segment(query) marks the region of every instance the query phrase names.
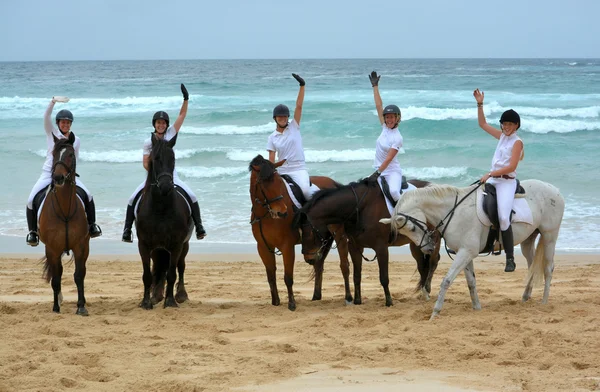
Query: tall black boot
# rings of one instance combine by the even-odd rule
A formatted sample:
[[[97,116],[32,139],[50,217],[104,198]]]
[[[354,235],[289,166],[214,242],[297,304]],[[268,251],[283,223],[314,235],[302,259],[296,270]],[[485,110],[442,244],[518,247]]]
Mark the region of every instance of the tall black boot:
[[[90,237],[95,238],[101,236],[102,232],[99,226],[95,223],[96,219],[95,204],[93,199],[87,202],[85,207],[86,211],[87,217],[89,227]]]
[[[506,257],[506,261],[505,272],[513,272],[516,267],[514,260],[514,246],[512,226],[509,226],[507,230],[501,232],[503,245],[505,250]]]
[[[192,215],[192,219],[194,220],[196,231],[196,238],[199,240],[203,239],[206,235],[206,233],[203,227],[201,218],[199,205],[197,201],[191,205]]]
[[[132,233],[132,228],[135,218],[134,210],[134,206],[128,204],[127,208],[125,220],[124,231],[123,229],[122,241],[125,242],[131,243],[133,242]]]
[[[39,236],[37,230],[37,217],[34,210],[26,208],[26,215],[29,232],[26,239],[27,244],[31,246],[37,246],[39,243]]]

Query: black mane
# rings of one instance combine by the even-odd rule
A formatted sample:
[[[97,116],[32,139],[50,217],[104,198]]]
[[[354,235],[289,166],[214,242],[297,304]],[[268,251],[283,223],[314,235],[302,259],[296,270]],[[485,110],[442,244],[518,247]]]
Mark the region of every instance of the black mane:
[[[253,166],[258,166],[260,169],[258,173],[259,180],[269,181],[273,177],[276,172],[276,169],[274,164],[268,160],[266,160],[263,156],[259,154],[250,162],[248,169],[249,171],[253,171]]]

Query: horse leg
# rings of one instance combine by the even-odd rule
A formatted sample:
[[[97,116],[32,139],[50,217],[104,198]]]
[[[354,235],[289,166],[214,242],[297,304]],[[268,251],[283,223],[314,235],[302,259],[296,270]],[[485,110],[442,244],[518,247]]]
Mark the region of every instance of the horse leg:
[[[377,246],[375,250],[377,257],[378,264],[379,268],[379,274],[380,282],[384,290],[385,298],[385,304],[388,308],[393,305],[393,300],[389,288],[389,254],[387,244]]]
[[[324,250],[323,254],[313,263],[314,277],[314,288],[313,295],[312,299],[313,301],[322,299],[322,282],[323,278],[324,266],[325,259],[330,249],[329,248]]]
[[[150,265],[151,260],[150,251],[145,245],[142,241],[138,241],[138,247],[140,255],[142,260],[143,268],[143,275],[142,277],[144,285],[144,290],[143,299],[139,306],[144,309],[149,310],[153,308],[153,305],[150,296],[150,289],[152,284],[153,278],[151,270]]]
[[[276,306],[280,306],[280,300],[277,287],[276,276],[276,264],[275,255],[271,252],[265,247],[257,244],[257,250],[265,267],[267,276],[268,283],[269,283],[272,301],[272,305]]]
[[[543,248],[539,250],[543,250],[544,266],[544,276],[545,280],[544,285],[544,291],[542,300],[542,304],[547,304],[548,302],[550,286],[552,278],[554,267],[554,259],[556,240],[558,236],[558,231],[550,233],[543,233],[541,237],[540,241],[543,241]]]
[[[472,259],[478,254],[464,248],[460,248],[457,253],[455,258],[448,272],[442,281],[437,301],[436,301],[430,320],[433,320],[441,311],[444,301],[446,292],[458,274],[465,269],[465,268]]]
[[[413,257],[417,263],[417,268],[420,275],[420,279],[417,285],[416,291],[420,291],[422,296],[426,301],[430,301],[430,285],[428,291],[426,287],[428,278],[430,275],[429,270],[432,256],[424,255],[421,250],[418,246],[411,242],[410,245],[410,250]]]
[[[175,299],[178,303],[182,303],[188,300],[188,295],[185,288],[184,277],[184,273],[186,265],[185,262],[185,258],[187,255],[189,248],[189,244],[187,241],[183,246],[183,248],[177,266],[178,276],[179,276],[176,290]]]
[[[347,305],[352,303],[353,299],[350,289],[349,278],[348,242],[348,241],[345,235],[337,234],[335,239],[337,246],[339,256],[340,260],[340,267],[343,277],[344,281],[345,293],[345,301]]]
[[[162,250],[158,250],[153,253],[152,262],[152,278],[153,276],[152,285],[150,290],[151,300],[152,304],[155,305],[161,302],[164,298],[164,292],[166,276],[166,270],[162,264],[161,265],[160,257]]]
[[[465,276],[469,290],[472,302],[472,306],[474,310],[481,310],[481,306],[478,295],[476,287],[476,281],[473,261],[471,260],[467,265],[464,270]]]
[[[532,264],[534,259],[534,250],[535,240],[538,235],[538,231],[536,230],[525,240],[520,244],[521,249],[522,253],[526,259],[528,266],[528,270],[531,269]],[[529,300],[531,296],[533,285],[533,277],[530,273],[528,278],[525,289],[522,296],[522,301],[525,302]]]
[[[288,293],[288,308],[291,312],[296,310],[296,303],[293,291],[293,277],[294,271],[295,255],[294,244],[284,246],[281,250],[283,255],[284,273],[284,281],[286,285]]]
[[[365,249],[361,247],[357,247],[353,242],[349,242],[349,250],[353,265],[353,271],[354,293],[354,304],[358,305],[362,304],[361,288],[362,266],[362,253]]]
[[[61,254],[55,254],[51,253],[46,250],[46,260],[49,276],[51,276],[51,284],[53,291],[53,312],[60,313],[60,304],[62,303],[61,282],[62,275],[63,271],[63,266],[61,260]]]
[[[171,251],[169,255],[169,260],[167,274],[167,282],[166,293],[164,303],[164,308],[171,307],[178,307],[177,302],[174,297],[174,287],[177,277],[177,264],[182,251],[182,247],[178,247]]]
[[[78,293],[77,309],[76,314],[83,316],[89,316],[88,311],[85,306],[86,302],[84,294],[84,281],[86,274],[86,262],[89,255],[89,242],[84,240],[78,249],[74,251],[75,265],[74,280],[76,284]]]

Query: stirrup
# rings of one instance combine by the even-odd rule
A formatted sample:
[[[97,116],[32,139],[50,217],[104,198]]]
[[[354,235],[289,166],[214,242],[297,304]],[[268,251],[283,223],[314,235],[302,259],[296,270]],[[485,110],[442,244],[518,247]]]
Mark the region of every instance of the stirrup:
[[[30,231],[27,236],[26,239],[26,243],[31,246],[34,247],[39,245],[39,237],[38,233],[34,231]]]

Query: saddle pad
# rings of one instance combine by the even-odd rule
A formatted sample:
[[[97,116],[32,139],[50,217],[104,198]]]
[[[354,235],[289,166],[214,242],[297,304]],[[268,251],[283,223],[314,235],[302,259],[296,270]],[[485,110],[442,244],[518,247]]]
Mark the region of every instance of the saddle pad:
[[[294,205],[299,209],[303,207],[302,206],[298,201],[294,195],[292,191],[288,182],[284,180],[285,181],[283,181],[285,185],[289,196]]]
[[[48,197],[48,192],[45,197],[41,200],[40,205],[37,211],[37,220],[38,226],[39,228],[39,223],[41,212],[43,208],[45,202]],[[80,207],[84,209],[84,213],[85,211],[85,205],[83,201],[79,195],[76,195],[80,203]]]
[[[138,197],[137,201],[134,207],[134,213],[136,220],[140,203],[143,198],[143,194],[139,197]],[[189,213],[191,214],[191,207],[189,203],[187,198],[181,191],[177,190],[177,192],[184,200],[185,201],[188,208]]]
[[[515,198],[513,204],[513,208],[514,213],[512,216],[511,222],[518,222],[527,223],[533,225],[533,219],[530,207],[525,198],[521,197],[522,198]],[[483,186],[480,186],[477,191],[477,198],[476,207],[477,215],[481,223],[486,226],[492,226],[491,222],[486,214],[483,209]]]
[[[386,203],[386,205],[390,214],[390,216],[393,216],[395,209],[395,208],[385,195],[384,194],[384,199]],[[400,201],[404,193],[416,189],[416,188],[412,183],[408,183],[408,187],[407,188],[402,190],[402,192],[398,201]],[[381,177],[380,176],[377,180],[377,181],[382,192],[383,194],[383,190],[381,181]]]

